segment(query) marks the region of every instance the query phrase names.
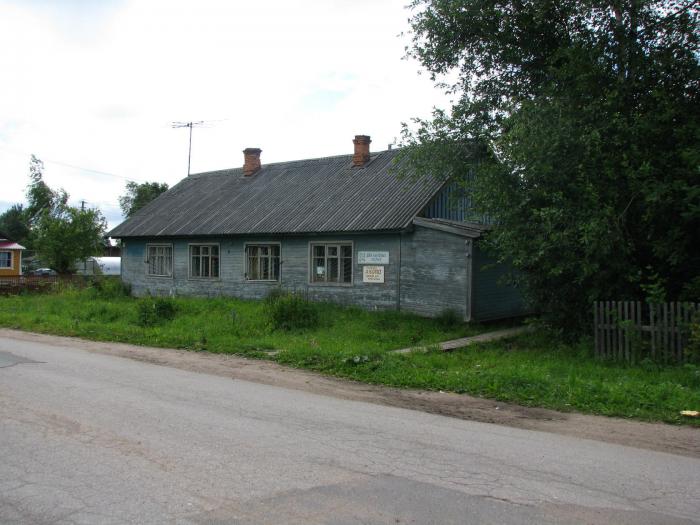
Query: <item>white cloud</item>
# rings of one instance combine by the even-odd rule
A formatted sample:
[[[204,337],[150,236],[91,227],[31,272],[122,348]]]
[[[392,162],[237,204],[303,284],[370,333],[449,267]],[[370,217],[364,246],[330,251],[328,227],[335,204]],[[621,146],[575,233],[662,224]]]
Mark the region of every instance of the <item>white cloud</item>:
[[[3,178],[1,202],[22,201],[27,180],[28,152],[33,152],[46,161],[46,179],[51,186],[64,187],[76,201],[82,199],[104,208],[115,225],[114,211],[125,180],[69,168],[48,161],[57,161],[138,179],[175,183],[187,173],[187,129],[171,129],[170,121],[212,120],[209,127],[194,129],[192,172],[240,166],[243,147],[262,147],[263,163],[351,152],[354,133],[371,134],[374,149],[383,149],[399,134],[401,121],[426,114],[445,99],[426,76],[418,76],[419,65],[402,59],[405,40],[396,36],[407,28],[404,0],[264,1],[249,3],[206,0],[195,2],[176,0],[89,2],[74,1],[62,3],[36,1],[0,4],[0,45],[12,52],[0,55],[0,66],[6,80],[0,86],[0,172]]]

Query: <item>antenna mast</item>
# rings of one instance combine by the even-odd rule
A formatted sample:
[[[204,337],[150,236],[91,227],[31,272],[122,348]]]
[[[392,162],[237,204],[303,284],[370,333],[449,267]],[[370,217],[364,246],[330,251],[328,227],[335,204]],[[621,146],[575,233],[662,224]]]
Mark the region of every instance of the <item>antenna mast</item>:
[[[192,122],[194,121],[186,122],[181,122],[172,122],[172,128],[183,128],[185,127],[189,128],[189,139],[188,162],[188,170],[187,174],[190,175],[191,154],[192,138],[192,131],[193,127],[203,125],[205,121],[200,121]]]

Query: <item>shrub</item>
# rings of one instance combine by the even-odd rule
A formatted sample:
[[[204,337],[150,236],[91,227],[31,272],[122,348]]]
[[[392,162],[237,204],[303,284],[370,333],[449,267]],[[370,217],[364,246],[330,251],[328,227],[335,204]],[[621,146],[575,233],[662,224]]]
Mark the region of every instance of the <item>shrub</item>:
[[[435,319],[440,326],[444,329],[451,329],[457,326],[462,323],[462,318],[460,314],[454,309],[448,308],[442,310],[436,317]]]
[[[131,292],[131,285],[122,282],[120,278],[110,277],[98,277],[92,281],[90,288],[91,294],[95,297],[109,299],[130,296]]]
[[[170,298],[155,298],[147,297],[139,301],[138,306],[138,324],[145,327],[155,325],[164,321],[172,320],[176,314],[176,306],[174,301]]]
[[[700,312],[695,312],[689,326],[689,336],[687,345],[685,349],[685,353],[688,360],[692,363],[700,363]]]
[[[268,301],[267,305],[267,309],[270,320],[274,328],[284,330],[309,329],[316,328],[319,324],[320,317],[319,316],[318,306],[309,301],[300,295],[287,293],[279,296],[273,301]]]
[[[683,288],[679,297],[680,300],[686,302],[700,302],[700,275],[689,282],[685,284]]]
[[[274,287],[267,293],[264,299],[265,305],[269,306],[277,302],[281,298],[289,296],[290,294],[289,292],[280,287]]]

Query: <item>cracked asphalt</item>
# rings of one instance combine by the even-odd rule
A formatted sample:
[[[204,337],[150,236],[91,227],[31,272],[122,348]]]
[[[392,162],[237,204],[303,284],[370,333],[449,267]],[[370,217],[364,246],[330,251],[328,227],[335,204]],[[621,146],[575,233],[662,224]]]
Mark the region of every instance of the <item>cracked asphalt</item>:
[[[240,523],[435,524],[462,523],[570,523],[603,524],[700,523],[700,460],[573,437],[462,420],[410,410],[322,396],[306,392],[161,366],[49,343],[0,337],[0,524]]]

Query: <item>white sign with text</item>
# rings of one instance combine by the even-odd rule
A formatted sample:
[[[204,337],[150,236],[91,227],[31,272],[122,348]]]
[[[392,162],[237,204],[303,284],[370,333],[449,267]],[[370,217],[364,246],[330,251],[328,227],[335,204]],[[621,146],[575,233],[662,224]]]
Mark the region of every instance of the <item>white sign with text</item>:
[[[384,274],[384,266],[363,266],[363,282],[368,283],[385,283]]]
[[[389,264],[389,251],[358,251],[358,264],[383,264],[381,265]]]

